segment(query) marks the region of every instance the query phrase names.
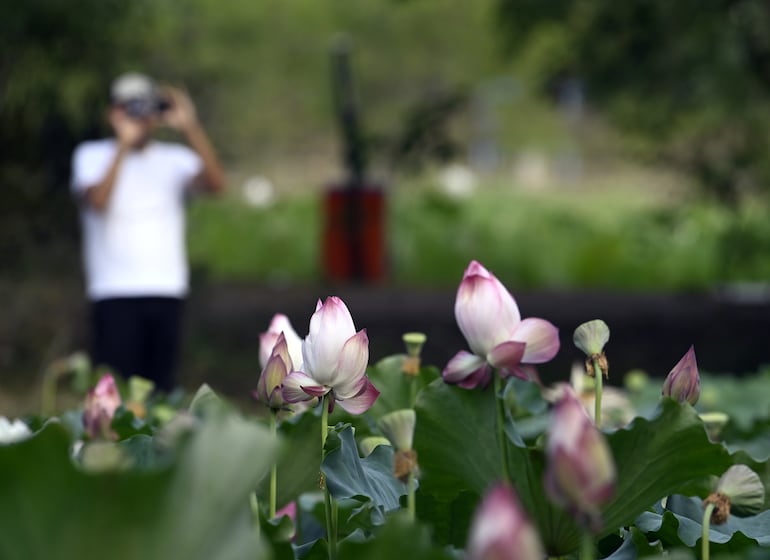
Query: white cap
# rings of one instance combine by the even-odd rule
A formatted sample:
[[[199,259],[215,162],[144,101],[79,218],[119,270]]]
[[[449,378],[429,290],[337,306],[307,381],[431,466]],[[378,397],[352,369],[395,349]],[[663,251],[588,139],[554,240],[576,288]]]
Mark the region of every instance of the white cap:
[[[121,103],[134,100],[154,100],[158,98],[158,88],[155,82],[149,77],[143,74],[134,72],[122,74],[112,82],[111,89],[111,99],[112,103]]]

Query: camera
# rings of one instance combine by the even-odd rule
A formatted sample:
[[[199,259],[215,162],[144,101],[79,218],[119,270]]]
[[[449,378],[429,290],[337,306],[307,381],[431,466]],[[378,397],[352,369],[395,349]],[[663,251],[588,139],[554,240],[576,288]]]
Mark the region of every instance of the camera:
[[[139,98],[126,101],[121,104],[127,115],[132,118],[137,119],[144,119],[152,116],[159,115],[171,108],[171,101],[164,97],[158,97],[156,98]]]

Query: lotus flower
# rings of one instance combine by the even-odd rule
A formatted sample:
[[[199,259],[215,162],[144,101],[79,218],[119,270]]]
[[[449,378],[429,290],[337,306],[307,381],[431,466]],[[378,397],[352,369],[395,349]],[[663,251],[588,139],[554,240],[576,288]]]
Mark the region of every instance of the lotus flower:
[[[546,453],[548,460],[545,478],[545,489],[550,499],[573,513],[577,519],[596,531],[601,527],[600,507],[610,499],[614,491],[616,476],[615,466],[611,453],[604,435],[593,424],[571,387],[565,385],[561,398],[556,405],[553,419],[549,431]]]
[[[300,369],[302,365],[302,340],[293,328],[287,316],[282,314],[275,314],[266,332],[260,334],[260,344],[259,351],[260,365],[264,370],[281,333],[284,335],[288,349],[288,352],[293,364],[296,368]]]
[[[294,369],[285,335],[282,331],[278,336],[271,353],[261,373],[256,390],[251,394],[267,407],[276,411],[284,408],[286,404],[282,394],[283,381]]]
[[[304,364],[301,372],[292,372],[285,378],[282,393],[286,402],[295,403],[330,394],[329,407],[330,412],[336,402],[350,414],[361,414],[371,407],[379,395],[378,391],[365,375],[369,357],[368,338],[365,330],[356,332],[350,312],[342,300],[336,297],[329,297],[323,304],[319,299],[316,309],[310,321],[309,332],[302,345]]]
[[[475,515],[470,529],[466,555],[467,560],[540,560],[545,558],[545,552],[535,529],[522,510],[514,491],[508,485],[498,484],[487,493]]]
[[[105,374],[100,378],[95,387],[88,392],[85,400],[83,416],[84,427],[86,434],[92,438],[104,437],[109,439],[114,437],[111,427],[112,420],[117,409],[122,403],[114,378],[111,374]]]
[[[470,347],[471,352],[461,351],[452,358],[442,372],[443,379],[448,383],[457,384],[465,388],[487,385],[491,379],[492,368],[497,368],[503,377],[514,376],[525,379],[531,378],[520,365],[544,363],[552,359],[558,351],[560,344],[556,327],[546,320],[538,318],[521,319],[518,307],[513,297],[496,277],[476,261],[472,261],[465,272],[456,297],[455,314],[458,325]]]
[[[681,403],[688,402],[692,405],[696,404],[700,395],[700,379],[694,349],[692,345],[687,352],[674,367],[665,379],[662,391],[663,396],[677,400]]]

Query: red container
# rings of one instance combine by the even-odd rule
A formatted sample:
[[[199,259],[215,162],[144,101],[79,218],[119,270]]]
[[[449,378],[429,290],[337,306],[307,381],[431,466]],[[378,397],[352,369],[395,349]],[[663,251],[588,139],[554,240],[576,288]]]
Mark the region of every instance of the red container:
[[[377,185],[364,184],[361,188],[355,188],[345,185],[334,185],[326,194],[323,202],[324,214],[322,258],[325,277],[332,281],[355,281],[369,283],[384,279],[386,271],[385,242],[385,204],[383,190]]]

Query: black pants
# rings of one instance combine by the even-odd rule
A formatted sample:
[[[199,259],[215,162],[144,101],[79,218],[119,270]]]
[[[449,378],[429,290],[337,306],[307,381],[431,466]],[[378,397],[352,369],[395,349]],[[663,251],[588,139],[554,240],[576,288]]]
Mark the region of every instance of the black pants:
[[[104,299],[92,303],[91,315],[92,327],[92,354],[95,365],[109,367],[125,378],[136,375],[153,381],[158,389],[169,393],[175,386],[175,375],[180,345],[182,316],[184,304],[182,299],[170,297],[129,297]]]

